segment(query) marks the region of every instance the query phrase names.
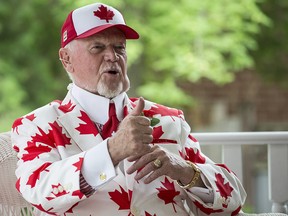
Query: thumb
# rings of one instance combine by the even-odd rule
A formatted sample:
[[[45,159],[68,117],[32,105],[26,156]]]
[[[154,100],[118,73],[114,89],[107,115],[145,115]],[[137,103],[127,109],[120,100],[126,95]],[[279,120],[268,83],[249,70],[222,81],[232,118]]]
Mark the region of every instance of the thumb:
[[[134,116],[138,116],[142,115],[142,113],[144,109],[145,105],[145,101],[144,101],[143,97],[140,97],[136,106],[132,112],[129,114]]]

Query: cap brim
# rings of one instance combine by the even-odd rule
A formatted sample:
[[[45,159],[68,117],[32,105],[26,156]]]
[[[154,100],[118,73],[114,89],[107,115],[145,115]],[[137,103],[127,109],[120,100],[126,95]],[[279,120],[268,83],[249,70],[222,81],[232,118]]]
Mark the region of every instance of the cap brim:
[[[139,38],[139,34],[133,29],[126,25],[122,24],[108,24],[100,26],[99,26],[89,30],[83,33],[76,37],[76,38],[80,39],[81,38],[86,38],[98,33],[105,30],[109,28],[115,27],[122,31],[125,35],[126,39],[137,39]]]

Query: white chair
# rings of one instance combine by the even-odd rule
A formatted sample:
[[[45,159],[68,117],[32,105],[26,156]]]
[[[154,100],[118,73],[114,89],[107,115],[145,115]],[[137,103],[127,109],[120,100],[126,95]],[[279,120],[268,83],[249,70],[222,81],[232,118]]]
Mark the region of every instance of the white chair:
[[[0,174],[1,172],[0,179],[0,216],[9,216],[32,215],[32,207],[29,203],[25,201],[15,187],[16,179],[15,172],[17,160],[16,154],[12,147],[9,131],[4,133],[0,133]]]
[[[16,179],[15,172],[17,160],[16,154],[12,147],[10,136],[10,132],[0,133],[0,174],[1,172],[0,179],[0,216],[29,216],[33,215],[33,207],[29,203],[25,201],[15,187]],[[269,213],[255,214],[239,213],[238,216],[284,216],[287,214],[277,213]]]

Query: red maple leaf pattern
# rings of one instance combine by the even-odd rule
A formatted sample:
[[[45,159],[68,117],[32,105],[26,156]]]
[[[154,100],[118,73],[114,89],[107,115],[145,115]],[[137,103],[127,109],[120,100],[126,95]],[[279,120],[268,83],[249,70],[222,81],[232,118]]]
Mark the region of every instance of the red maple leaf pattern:
[[[230,214],[232,215],[230,216],[234,216],[238,215],[238,214],[240,211],[242,207],[240,206]]]
[[[79,124],[79,126],[75,129],[77,130],[81,133],[79,134],[93,134],[95,136],[99,133],[94,124],[89,117],[85,112],[81,111],[81,116],[78,118],[81,120],[86,124]]]
[[[159,127],[154,127],[153,130],[153,134],[152,132],[153,139],[159,139],[164,133],[162,129],[162,126],[157,126]]]
[[[94,15],[98,17],[102,20],[106,20],[107,23],[109,23],[109,20],[113,20],[114,15],[115,15],[113,11],[109,10],[108,9],[108,8],[103,5],[101,5],[98,9],[97,11],[94,11]]]
[[[53,123],[49,123],[49,124],[51,128],[48,132],[47,134],[40,128],[38,126],[39,133],[38,133],[34,136],[32,136],[32,140],[27,142],[27,145],[25,149],[28,153],[29,154],[23,154],[23,155],[22,159],[25,161],[32,160],[39,156],[39,155],[50,151],[57,146],[62,146],[71,145],[70,140],[66,135],[62,133],[62,128],[58,125],[56,121]]]
[[[49,130],[48,134],[47,134],[50,139],[50,140],[54,140],[54,146],[62,146],[71,145],[70,138],[67,137],[66,134],[62,133],[62,127],[60,127],[58,123],[56,121],[53,123],[49,123],[50,126],[52,130]]]
[[[229,182],[225,183],[224,184],[225,179],[223,177],[220,173],[216,174],[215,173],[216,180],[215,182],[218,189],[217,192],[220,192],[220,195],[226,199],[230,196],[231,197],[232,197],[231,194],[233,190],[234,189],[230,186]],[[224,208],[226,206],[227,208],[227,205],[225,204],[223,204]]]
[[[59,109],[65,113],[70,112],[74,109],[76,105],[73,105],[72,101],[71,103],[71,99],[67,104],[63,104],[62,106],[62,104],[57,108]]]
[[[72,165],[76,167],[76,171],[74,172],[80,171],[80,169],[82,165],[83,161],[83,157],[81,157],[78,159],[80,160],[75,163]]]
[[[14,151],[19,152],[19,150],[20,150],[18,146],[14,145],[13,146]]]
[[[194,142],[198,142],[198,140],[190,134],[188,136],[189,140],[190,139]]]
[[[78,196],[80,200],[81,199],[83,199],[81,198],[85,195],[79,190],[75,190],[77,191],[73,191],[72,196]]]
[[[32,140],[27,142],[27,145],[24,150],[25,150],[29,153],[25,154],[23,154],[22,159],[23,161],[27,161],[35,159],[37,157],[39,157],[39,155],[45,153],[45,152],[49,152],[51,151],[51,147],[55,147],[54,145],[54,141],[49,138],[42,129],[38,127],[38,129],[40,133],[38,135],[38,133],[34,136],[30,137],[32,138]],[[45,143],[45,145],[41,144],[37,144],[40,143]]]
[[[113,192],[109,192],[108,194],[110,195],[110,199],[115,202],[115,203],[119,205],[119,210],[125,210],[130,209],[130,202],[128,192],[131,194],[130,190],[129,192],[129,189],[127,193],[119,184],[121,191],[116,190]]]
[[[17,179],[17,180],[15,184],[16,189],[21,193],[20,190],[20,184],[21,178]]]
[[[53,207],[49,208],[51,209],[45,210],[41,204],[37,205],[39,204],[32,204],[32,205],[41,211],[51,215],[57,215],[56,212],[52,212],[51,210],[53,210]]]
[[[175,121],[173,118],[174,117],[179,117],[179,113],[180,115],[181,113],[182,112],[176,109],[167,107],[162,105],[156,104],[153,106],[148,110],[143,110],[144,115],[148,117],[152,118],[154,115],[159,114],[162,116],[169,116]]]
[[[16,119],[13,124],[12,127],[13,132],[15,131],[18,133],[16,134],[20,134],[18,132],[18,127],[23,124],[22,121],[24,118],[22,117],[17,119]]]
[[[44,163],[44,164],[34,171],[33,174],[30,175],[28,180],[26,184],[31,186],[31,188],[35,187],[37,181],[39,180],[41,172],[45,171],[48,172],[50,171],[46,169],[48,167],[52,164],[50,163]]]
[[[221,167],[222,167],[228,171],[230,174],[231,172],[231,170],[224,164],[214,164]]]
[[[25,118],[31,120],[29,121],[33,121],[36,117],[35,114],[32,114],[25,116]]]
[[[145,211],[145,216],[156,216],[156,214],[153,214],[153,215]]]
[[[13,124],[12,127],[13,133],[15,130],[17,134],[19,134],[18,131],[18,127],[22,125],[23,124],[22,120],[25,118],[31,121],[32,121],[36,118],[34,114],[32,114],[16,119]]]
[[[200,149],[196,149],[196,154],[193,148],[191,148],[185,147],[185,151],[186,153],[184,156],[182,152],[180,152],[181,157],[194,163],[199,163],[204,164],[206,160],[204,156],[202,156],[200,151],[198,150]]]
[[[169,139],[160,139],[160,138],[164,133],[162,129],[162,126],[157,126],[159,127],[153,127],[153,134],[152,132],[153,137],[153,141],[151,143],[155,144],[156,143],[170,143],[177,144],[177,141]]]
[[[174,200],[175,196],[179,195],[180,193],[180,191],[176,191],[175,189],[174,182],[170,182],[166,176],[164,182],[161,182],[164,187],[156,188],[159,192],[157,195],[158,197],[164,201],[166,205],[172,202],[173,208],[176,214],[176,209],[174,205],[176,202]]]
[[[65,212],[66,213],[73,213],[73,208],[79,204],[80,203],[75,203],[70,209]],[[64,215],[66,215],[65,213]]]
[[[196,208],[197,207],[203,212],[208,215],[212,214],[213,213],[218,213],[223,212],[223,209],[215,209],[215,210],[212,208],[207,208],[201,204],[201,203],[196,200],[192,202],[195,204]]]

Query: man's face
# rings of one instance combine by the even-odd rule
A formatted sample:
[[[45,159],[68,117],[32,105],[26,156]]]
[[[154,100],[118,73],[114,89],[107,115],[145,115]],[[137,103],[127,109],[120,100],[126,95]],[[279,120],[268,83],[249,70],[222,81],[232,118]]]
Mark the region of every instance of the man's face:
[[[69,69],[64,66],[71,76],[76,85],[90,92],[110,98],[114,97],[129,89],[130,85],[129,79],[127,75],[126,39],[124,35],[120,30],[115,28],[111,28],[99,33],[84,39],[79,39],[72,41],[70,45],[68,45],[67,52],[70,63]]]

